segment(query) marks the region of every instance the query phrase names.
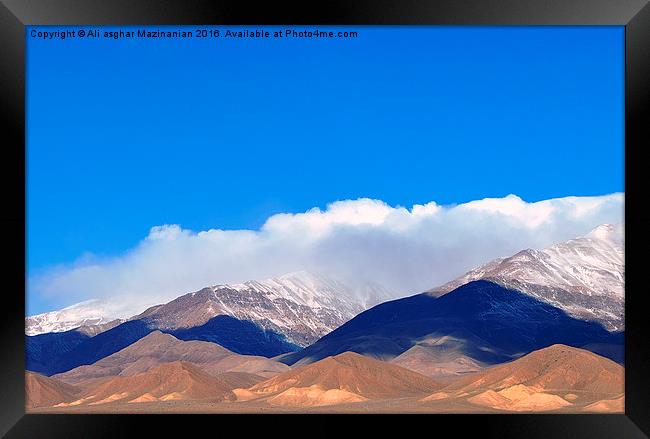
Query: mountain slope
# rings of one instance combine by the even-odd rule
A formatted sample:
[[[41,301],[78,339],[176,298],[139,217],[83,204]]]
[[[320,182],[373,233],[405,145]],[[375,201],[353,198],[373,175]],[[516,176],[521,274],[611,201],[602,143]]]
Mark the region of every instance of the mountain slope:
[[[150,333],[154,328],[149,327],[146,322],[136,320],[123,323],[109,330],[92,337],[86,339],[67,352],[64,353],[54,352],[48,358],[42,373],[49,375],[67,371],[81,365],[86,365],[91,364],[128,346]],[[54,333],[45,335],[55,336],[58,334]]]
[[[241,321],[250,321],[265,330],[284,335],[289,343],[300,346],[306,346],[353,317],[364,309],[360,301],[354,297],[354,291],[342,283],[318,274],[303,272],[297,272],[261,281],[250,281],[239,284],[214,286],[181,296],[165,304],[150,308],[134,318],[150,321],[159,329],[169,330],[184,329],[203,325],[216,316],[223,315],[229,316]]]
[[[84,339],[72,348],[64,352],[49,350],[38,357],[38,361],[28,361],[27,369],[48,375],[59,374],[84,365],[90,365],[131,345],[157,329],[156,324],[147,320],[131,320],[90,338],[83,334]],[[283,336],[262,329],[248,321],[240,321],[231,317],[220,315],[198,327],[168,332],[180,340],[199,340],[216,343],[233,352],[244,355],[259,355],[270,357],[297,350],[297,346],[287,343]],[[58,339],[68,333],[53,333],[36,336]],[[33,355],[29,352],[32,337],[27,336],[28,344],[28,358]]]
[[[456,340],[451,336],[446,336],[431,340],[420,341],[412,347],[391,360],[390,362],[397,365],[433,378],[458,376],[466,374],[474,373],[483,369],[484,365],[462,354],[463,349],[466,343],[461,340]]]
[[[582,406],[587,411],[617,411],[618,403],[607,403],[611,400],[616,401],[624,392],[624,368],[614,362],[588,351],[564,345],[554,345],[533,352],[514,361],[496,366],[479,373],[462,378],[424,399],[423,402],[436,401],[452,398],[462,398],[475,405],[511,411],[531,411],[554,410],[575,405]]]
[[[303,350],[282,357],[281,361],[289,364],[310,362],[347,351],[389,360],[401,354],[420,342],[448,336],[447,343],[453,342],[457,352],[479,363],[494,364],[511,360],[532,351],[558,343],[580,346],[589,344],[614,347],[609,355],[622,362],[622,338],[610,333],[597,323],[579,320],[567,315],[564,311],[514,290],[509,290],[495,283],[481,280],[468,283],[438,298],[426,293],[381,304],[362,313]]]
[[[228,371],[267,375],[287,370],[288,366],[263,357],[238,355],[216,344],[202,341],[182,341],[168,334],[164,334],[159,331],[154,331],[131,345],[90,365],[81,366],[53,377],[67,383],[74,384],[93,379],[116,376],[130,376],[145,372],[164,363],[182,361],[194,364],[213,375]]]
[[[74,349],[80,344],[89,339],[89,335],[80,331],[75,329],[73,330],[55,333],[40,334],[32,336],[25,336],[25,346],[26,370],[50,375],[53,360],[64,356]]]
[[[300,347],[287,341],[284,335],[261,327],[250,321],[237,319],[226,315],[218,315],[202,325],[190,328],[170,331],[174,336],[182,340],[201,340],[216,343],[234,352],[244,355],[259,355],[267,357],[273,357],[277,355],[298,350]]]
[[[151,307],[127,320],[143,320],[153,329],[160,329],[167,332],[188,329],[204,325],[217,316],[228,316],[238,321],[252,323],[269,336],[285,344],[283,353],[311,343],[365,309],[392,296],[390,291],[375,283],[367,282],[353,287],[320,274],[301,271],[259,281],[249,281],[239,284],[210,286],[195,292],[183,295],[169,302]],[[31,336],[43,333],[61,332],[74,329],[92,336],[113,328],[124,322],[124,320],[113,320],[108,311],[111,306],[97,300],[90,300],[64,309],[26,318],[26,334]]]
[[[29,408],[53,406],[60,403],[70,402],[76,399],[81,390],[71,385],[65,383],[58,380],[43,376],[36,373],[26,372],[25,377],[25,387],[26,407]]]
[[[622,225],[603,224],[584,236],[540,250],[524,250],[510,257],[493,260],[468,272],[460,277],[429,292],[436,296],[445,294],[468,282],[481,279],[490,280],[505,287],[515,289],[562,309],[576,318],[598,321],[610,330],[622,330],[624,326],[624,245]]]
[[[111,324],[114,326],[120,322],[116,315],[111,313],[105,303],[98,300],[89,300],[59,310],[31,316],[25,318],[25,331],[26,335],[35,335],[47,333],[67,331],[81,327],[99,327],[107,330]],[[86,330],[97,333],[97,328]]]
[[[228,382],[208,374],[195,365],[181,361],[162,364],[145,372],[131,376],[121,377],[115,377],[102,383],[96,387],[89,389],[78,399],[68,405],[88,405],[104,404],[114,402],[128,402],[132,403],[156,401],[183,400],[208,400],[217,401],[232,400],[236,398],[231,391],[231,386]]]
[[[351,352],[346,352],[332,357],[328,357],[317,362],[288,371],[261,383],[256,384],[248,390],[250,394],[260,397],[266,397],[269,403],[279,405],[314,406],[364,401],[368,399],[391,398],[419,395],[439,389],[440,385],[432,379],[409,370]]]
[[[494,390],[500,390],[517,384],[521,384],[546,390],[567,391],[576,391],[607,394],[619,394],[624,392],[624,370],[622,366],[606,358],[585,350],[565,345],[557,344],[530,353],[514,361],[496,366],[474,375],[465,377],[448,386],[444,390],[459,390],[465,392],[469,392],[486,386]]]
[[[167,303],[155,306],[119,325],[95,331],[87,327],[75,328],[74,333],[60,332],[27,337],[28,351],[28,369],[48,375],[64,372],[79,366],[91,364],[126,347],[155,330],[161,330],[183,340],[198,340],[214,342],[236,353],[269,357],[297,350],[338,326],[363,309],[357,291],[339,282],[318,274],[298,272],[263,281],[252,281],[234,285],[219,285],[181,296]],[[362,292],[363,299],[383,297],[387,291],[375,285],[368,285]],[[65,346],[65,349],[43,348],[39,337],[45,337],[52,346]]]

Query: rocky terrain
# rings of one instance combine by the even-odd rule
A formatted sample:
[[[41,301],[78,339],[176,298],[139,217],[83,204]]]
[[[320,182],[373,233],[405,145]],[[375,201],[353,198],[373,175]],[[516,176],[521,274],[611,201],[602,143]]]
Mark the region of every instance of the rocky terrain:
[[[83,302],[63,309],[26,318],[26,334],[30,336],[48,333],[59,333],[73,330],[92,336],[113,328],[127,321],[146,321],[151,328],[169,331],[203,326],[216,316],[228,316],[241,321],[251,322],[263,330],[280,335],[290,344],[297,346],[307,346],[365,309],[389,298],[393,293],[377,284],[369,283],[355,288],[321,274],[300,271],[269,279],[229,285],[216,285],[183,295],[165,304],[157,305],[129,318],[117,319],[111,315],[106,304],[98,300]]]
[[[132,319],[145,319],[153,323],[157,328],[169,330],[196,327],[206,323],[215,316],[226,315],[241,320],[252,322],[264,329],[284,335],[289,342],[299,346],[306,346],[353,317],[364,309],[361,301],[355,298],[354,291],[344,284],[321,275],[307,272],[297,272],[261,281],[250,281],[240,284],[211,286],[198,291],[181,296],[165,304],[148,309]]]

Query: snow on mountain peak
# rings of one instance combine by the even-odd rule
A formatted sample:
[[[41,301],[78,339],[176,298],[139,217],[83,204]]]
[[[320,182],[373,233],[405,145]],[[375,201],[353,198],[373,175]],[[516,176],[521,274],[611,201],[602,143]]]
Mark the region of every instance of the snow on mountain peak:
[[[367,297],[379,297],[384,300],[385,290],[370,284],[359,294],[358,289],[319,273],[304,271],[298,271],[263,280],[251,280],[234,284],[218,284],[179,297],[165,304],[151,308],[135,318],[144,318],[155,321],[159,327],[169,329],[186,328],[203,325],[216,316],[225,315],[238,319],[252,322],[263,328],[285,336],[292,343],[302,346],[308,345],[366,309],[368,304],[373,305],[380,301],[374,302]]]
[[[84,326],[90,326],[103,325],[116,320],[120,317],[110,310],[107,304],[97,299],[93,299],[75,304],[62,309],[31,316],[25,318],[26,335],[35,335],[52,332],[61,332],[66,331]]]
[[[623,225],[619,223],[620,224],[603,224],[595,228],[584,237],[605,241],[610,242],[614,244],[622,244],[624,240],[624,236]]]
[[[216,285],[211,288],[215,291],[226,288],[238,291],[253,290],[272,298],[281,298],[293,301],[312,308],[318,308],[331,305],[332,300],[352,300],[352,292],[349,287],[339,281],[331,279],[323,275],[306,271],[298,271],[262,280],[251,280],[236,284],[222,285]]]
[[[468,272],[456,279],[429,292],[435,295],[442,295],[468,282],[480,279],[492,280],[506,287],[518,290],[545,301],[564,310],[575,317],[599,321],[609,329],[618,330],[623,328],[624,290],[624,266],[623,225],[602,224],[594,229],[586,235],[539,250],[527,249],[507,258],[503,258],[489,262]]]
[[[207,287],[195,292],[183,295],[164,304],[151,307],[131,319],[153,319],[162,327],[171,329],[178,328],[187,328],[203,324],[217,315],[228,315],[238,319],[251,321],[266,329],[284,334],[290,342],[300,345],[309,344],[353,317],[368,307],[384,301],[393,296],[390,291],[380,285],[369,283],[352,286],[322,274],[308,271],[298,271],[263,280],[251,280],[235,284],[221,284]],[[86,325],[102,325],[114,318],[108,311],[108,304],[96,300],[80,303],[61,310],[26,318],[26,334],[33,335],[48,332],[60,332]]]

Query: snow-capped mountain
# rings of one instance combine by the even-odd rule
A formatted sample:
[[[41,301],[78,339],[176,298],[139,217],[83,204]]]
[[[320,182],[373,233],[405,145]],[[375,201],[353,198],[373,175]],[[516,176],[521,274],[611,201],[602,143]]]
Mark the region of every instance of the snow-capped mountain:
[[[96,300],[82,302],[60,310],[32,316],[26,318],[26,335],[34,335],[52,332],[62,332],[77,328],[88,335],[95,335],[127,320],[131,321],[145,319],[156,328],[171,330],[196,327],[219,315],[224,315],[252,322],[263,328],[285,336],[289,342],[301,346],[311,343],[369,307],[393,297],[392,292],[378,284],[369,283],[352,287],[344,283],[321,274],[302,271],[260,281],[248,281],[243,283],[226,285],[222,284],[204,288],[199,291],[183,295],[167,303],[150,307],[142,313],[127,319],[117,319],[109,310],[109,304]]]
[[[110,312],[106,304],[98,300],[90,300],[75,304],[57,311],[48,312],[32,316],[26,317],[25,322],[25,329],[26,335],[36,335],[45,333],[66,331],[77,328],[82,328],[83,331],[92,335],[115,326],[122,321]]]
[[[600,322],[609,330],[624,330],[624,235],[622,225],[603,224],[586,235],[540,250],[527,249],[507,258],[496,259],[474,269],[454,280],[430,291],[431,294],[438,296],[449,292],[471,281],[482,279],[493,281],[505,287],[518,290],[562,309],[572,316],[586,320],[594,320]]]
[[[216,285],[181,296],[165,304],[152,307],[132,319],[145,319],[161,329],[173,330],[198,326],[219,315],[225,315],[252,322],[263,328],[285,336],[289,342],[302,346],[310,344],[367,308],[389,297],[389,292],[378,285],[367,285],[361,293],[340,281],[331,279],[321,274],[300,271],[269,279],[228,285]]]

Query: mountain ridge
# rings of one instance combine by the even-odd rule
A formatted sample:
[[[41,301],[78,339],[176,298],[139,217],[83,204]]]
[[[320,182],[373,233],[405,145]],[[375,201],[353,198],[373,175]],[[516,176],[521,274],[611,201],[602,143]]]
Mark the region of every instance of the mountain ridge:
[[[239,391],[235,390],[235,394],[246,399],[257,398],[264,398],[272,405],[295,406],[322,406],[335,404],[360,402],[372,399],[422,395],[440,388],[440,384],[431,378],[398,366],[351,352],[346,352],[333,356],[327,357],[311,364],[298,367],[256,384],[248,389]]]
[[[484,279],[492,281],[505,287],[517,290],[562,309],[572,316],[580,319],[597,321],[611,331],[620,331],[624,329],[624,242],[622,225],[602,224],[585,235],[538,250],[529,249],[523,250],[509,257],[495,259],[473,269],[453,280],[427,292],[437,297],[448,293],[458,287],[471,281]]]
[[[203,341],[182,341],[172,335],[163,333],[159,331],[154,331],[123,349],[99,360],[93,364],[80,366],[63,373],[51,376],[68,384],[77,384],[85,381],[114,376],[130,376],[145,372],[162,364],[178,361],[182,361],[194,364],[211,374],[230,372],[244,372],[252,374],[259,374],[263,377],[272,373],[285,371],[289,368],[285,365],[268,359],[264,357],[239,355],[217,344]]]
[[[500,364],[475,374],[460,378],[420,401],[424,403],[458,399],[464,400],[474,405],[512,412],[548,411],[570,408],[577,405],[580,411],[593,412],[623,412],[624,376],[624,368],[615,362],[588,351],[561,344],[555,344],[545,348],[534,351],[511,362]]]
[[[602,346],[611,346],[612,350],[606,354],[622,362],[622,338],[608,331],[598,323],[575,319],[562,310],[523,293],[505,288],[491,281],[481,280],[468,283],[443,296],[435,297],[426,293],[382,303],[360,314],[305,349],[282,357],[280,361],[290,364],[314,361],[346,351],[350,351],[390,361],[420,342],[449,335],[464,343],[459,353],[479,363],[494,364],[514,359],[523,354],[556,343],[561,343],[578,346],[592,344],[592,349],[602,352]]]
[[[86,301],[57,311],[26,317],[26,335],[33,335],[77,329],[90,335],[96,335],[129,320],[148,320],[156,329],[170,330],[185,329],[202,325],[218,315],[227,315],[239,320],[249,320],[263,329],[286,336],[288,342],[300,346],[306,346],[353,317],[367,307],[389,297],[393,293],[378,284],[364,284],[363,297],[359,297],[357,290],[342,282],[319,273],[299,271],[263,280],[254,280],[233,284],[221,284],[205,287],[197,291],[183,294],[165,303],[151,306],[142,312],[127,319],[115,319],[107,316],[107,305],[97,300]]]

